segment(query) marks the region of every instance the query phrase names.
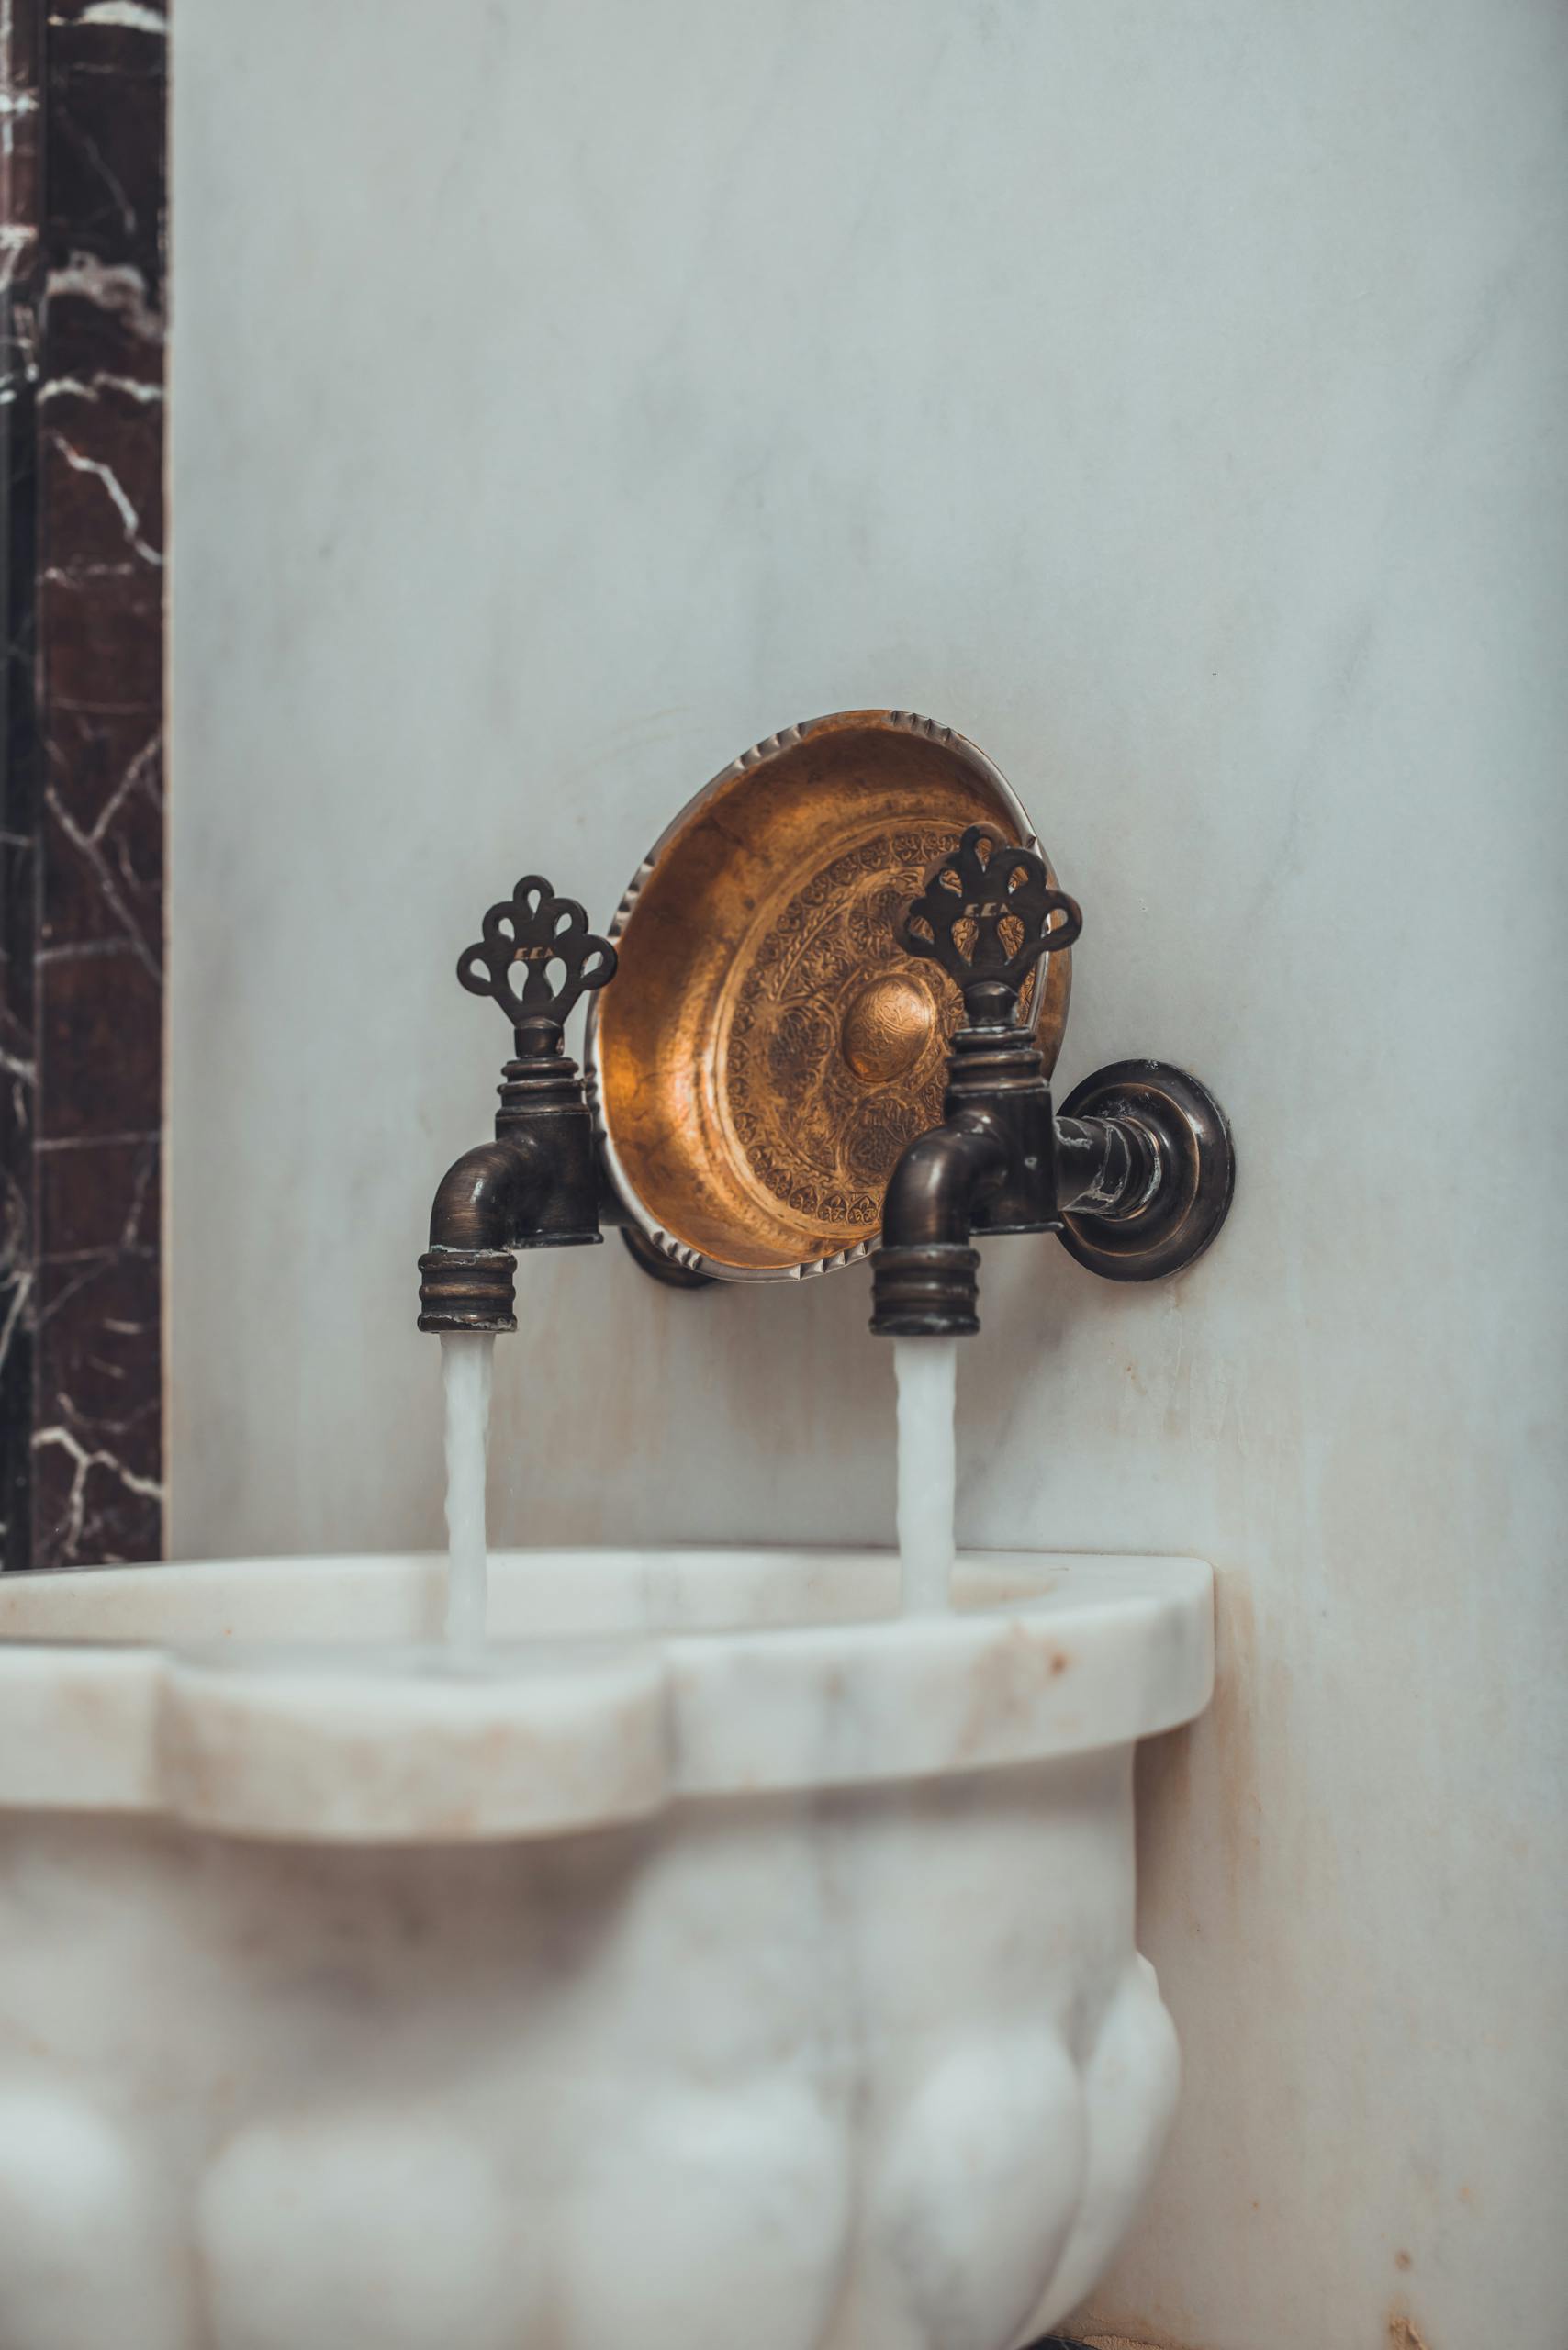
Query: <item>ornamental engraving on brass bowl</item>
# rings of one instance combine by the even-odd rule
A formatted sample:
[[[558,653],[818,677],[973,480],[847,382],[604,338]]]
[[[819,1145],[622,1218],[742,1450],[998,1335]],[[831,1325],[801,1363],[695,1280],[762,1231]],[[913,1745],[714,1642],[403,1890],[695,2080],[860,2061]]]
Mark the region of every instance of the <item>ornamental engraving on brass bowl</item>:
[[[955,845],[958,828],[924,824],[878,834],[834,856],[788,899],[768,908],[741,953],[731,986],[721,1091],[745,1165],[772,1198],[801,1215],[860,1237],[879,1225],[885,1184],[907,1143],[940,1122],[947,1043],[963,1018],[959,991],[940,969],[912,960],[897,944],[893,924],[931,864]]]
[[[866,1082],[888,1083],[907,1075],[919,1061],[934,1033],[937,1013],[927,990],[906,976],[890,974],[867,984],[852,1000],[840,1024],[839,1040],[844,1058],[853,1073]]]

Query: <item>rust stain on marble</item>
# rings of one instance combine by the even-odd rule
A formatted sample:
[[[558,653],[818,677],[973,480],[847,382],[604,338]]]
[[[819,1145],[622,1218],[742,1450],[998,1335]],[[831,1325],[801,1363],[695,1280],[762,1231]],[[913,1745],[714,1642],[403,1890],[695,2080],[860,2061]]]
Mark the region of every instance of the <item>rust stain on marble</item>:
[[[958,1730],[958,1751],[967,1756],[980,1750],[1000,1720],[1025,1718],[1049,1682],[1060,1676],[1071,1661],[1064,1650],[1043,1648],[1031,1628],[1014,1619],[1003,1626],[973,1662],[965,1714]]]

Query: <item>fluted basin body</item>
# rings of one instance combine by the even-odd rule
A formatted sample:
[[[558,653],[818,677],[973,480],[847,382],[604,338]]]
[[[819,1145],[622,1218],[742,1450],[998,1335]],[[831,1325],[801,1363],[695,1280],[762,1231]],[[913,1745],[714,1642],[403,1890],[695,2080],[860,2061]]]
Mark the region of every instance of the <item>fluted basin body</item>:
[[[474,1673],[449,1671],[435,1646],[441,1569],[416,1558],[130,1570],[6,1580],[0,1591],[0,2338],[7,2350],[1011,2350],[1069,2311],[1108,2258],[1157,2160],[1177,2093],[1174,2031],[1133,1940],[1132,1745],[1202,1709],[1213,1673],[1209,1570],[1194,1561],[998,1557],[964,1562],[960,1609],[946,1619],[890,1619],[896,1569],[880,1553],[520,1554],[492,1562],[494,1651]]]

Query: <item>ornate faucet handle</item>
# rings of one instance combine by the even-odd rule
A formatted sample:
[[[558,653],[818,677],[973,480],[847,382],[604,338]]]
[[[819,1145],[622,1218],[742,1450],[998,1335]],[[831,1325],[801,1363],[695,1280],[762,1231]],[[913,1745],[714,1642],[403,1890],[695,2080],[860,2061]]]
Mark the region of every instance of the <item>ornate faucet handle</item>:
[[[969,827],[957,845],[929,869],[922,890],[897,923],[898,942],[912,955],[939,962],[959,986],[971,1026],[1010,1025],[1016,1020],[1020,992],[1038,959],[1070,945],[1081,934],[1081,913],[1074,899],[1051,886],[1044,859],[1034,850],[1009,845],[983,823]]]
[[[559,1034],[580,996],[603,987],[614,974],[618,960],[613,946],[588,931],[587,912],[578,901],[555,895],[551,883],[539,875],[526,875],[517,882],[510,900],[489,907],[483,919],[481,940],[465,949],[456,965],[459,982],[470,993],[490,997],[499,1004],[520,1035],[545,1023]]]

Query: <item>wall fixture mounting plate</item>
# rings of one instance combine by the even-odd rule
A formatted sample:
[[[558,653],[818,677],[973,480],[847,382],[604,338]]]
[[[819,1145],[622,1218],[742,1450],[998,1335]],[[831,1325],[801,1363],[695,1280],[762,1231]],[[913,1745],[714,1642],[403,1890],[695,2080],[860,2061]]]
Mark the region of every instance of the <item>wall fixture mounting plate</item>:
[[[1116,1220],[1077,1210],[1063,1211],[1061,1243],[1079,1262],[1103,1276],[1123,1281],[1151,1281],[1185,1269],[1208,1247],[1226,1217],[1234,1191],[1235,1154],[1227,1119],[1213,1094],[1200,1080],[1170,1064],[1129,1058],[1105,1067],[1077,1086],[1061,1107],[1063,1119],[1132,1118],[1155,1136],[1166,1178],[1143,1213]]]

